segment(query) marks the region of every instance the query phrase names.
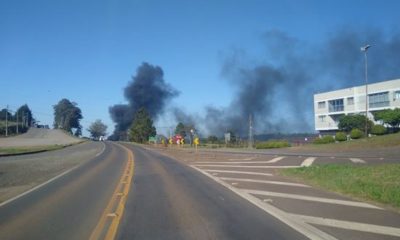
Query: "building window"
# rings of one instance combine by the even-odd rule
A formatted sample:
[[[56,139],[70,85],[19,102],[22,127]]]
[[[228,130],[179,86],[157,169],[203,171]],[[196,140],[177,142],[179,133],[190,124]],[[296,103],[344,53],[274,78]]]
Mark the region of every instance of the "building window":
[[[348,97],[347,100],[347,105],[354,105],[354,97]]]
[[[325,122],[325,117],[327,116],[321,115],[323,116],[319,116],[319,122]]]
[[[399,100],[400,98],[400,91],[395,91],[394,94],[394,100]]]
[[[385,107],[389,106],[389,92],[383,92],[381,93],[369,94],[369,107],[372,108]]]
[[[335,100],[331,100],[328,102],[329,106],[329,112],[339,112],[344,111],[344,103],[343,99],[337,99]]]
[[[323,102],[318,102],[318,109],[324,109],[325,107],[325,101],[321,101]]]

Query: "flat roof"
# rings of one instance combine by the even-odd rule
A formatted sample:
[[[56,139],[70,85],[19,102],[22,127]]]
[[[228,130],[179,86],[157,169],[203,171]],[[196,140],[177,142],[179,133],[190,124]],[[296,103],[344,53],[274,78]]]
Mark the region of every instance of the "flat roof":
[[[358,88],[363,87],[366,85],[364,84],[362,85],[360,85],[346,88],[338,89],[330,91],[315,93],[313,94],[316,95],[330,93],[338,92],[341,91],[346,90],[350,90],[354,88]],[[372,86],[371,87],[385,83],[387,83],[394,82],[394,83],[398,82],[400,85],[400,79],[392,79],[394,80],[389,80],[373,83],[369,83],[368,86]]]

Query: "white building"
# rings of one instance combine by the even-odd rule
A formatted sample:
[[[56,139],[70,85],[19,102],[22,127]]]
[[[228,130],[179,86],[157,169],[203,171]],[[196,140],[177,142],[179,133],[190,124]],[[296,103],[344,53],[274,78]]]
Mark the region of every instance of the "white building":
[[[366,90],[365,85],[322,93],[314,94],[314,113],[315,129],[320,132],[334,132],[338,130],[338,123],[341,116],[349,114],[365,114],[366,108]],[[368,115],[369,119],[373,120],[373,112],[385,109],[389,109],[400,108],[400,79],[393,80],[370,84],[368,84]]]

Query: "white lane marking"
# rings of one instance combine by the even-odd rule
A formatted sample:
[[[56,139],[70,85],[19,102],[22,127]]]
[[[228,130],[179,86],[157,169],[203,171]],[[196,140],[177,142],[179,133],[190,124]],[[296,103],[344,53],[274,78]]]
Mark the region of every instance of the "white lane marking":
[[[94,156],[97,157],[101,155],[104,151],[106,146],[104,142],[102,142],[103,146],[101,151]]]
[[[198,163],[202,163],[200,164],[206,163],[206,164],[210,163],[219,164],[253,164],[260,163],[258,164],[265,163],[272,163],[271,161],[275,159],[273,159],[269,161],[251,161],[237,162],[239,161],[231,162],[225,162],[211,161],[197,162]]]
[[[61,177],[78,168],[86,162],[88,161],[85,161],[60,174],[28,190],[20,194],[5,201],[1,203],[0,202],[0,207],[1,207],[24,196],[44,186],[49,183],[54,181]],[[94,156],[96,157],[103,153],[105,149],[105,144],[103,143],[104,144],[104,148],[102,150],[99,155],[97,154]]]
[[[285,158],[286,157],[277,157],[272,159],[268,161],[266,162],[268,163],[275,163]]]
[[[303,167],[307,167],[311,166],[313,162],[314,162],[316,158],[314,157],[310,157],[306,158],[302,163],[301,166]]]
[[[221,170],[210,170],[202,169],[207,172],[224,173],[228,173],[243,174],[252,175],[269,176],[273,176],[273,174],[267,173],[252,172],[242,171],[237,171]]]
[[[332,227],[345,229],[359,231],[372,233],[400,237],[400,228],[391,227],[371,224],[361,223],[357,222],[347,221],[333,219],[317,217],[308,216],[292,214],[295,217],[297,217],[307,223],[319,225]]]
[[[307,196],[303,195],[293,194],[274,192],[267,191],[242,189],[246,193],[259,195],[286,198],[300,200],[319,202],[323,203],[334,204],[350,206],[377,209],[383,209],[376,206],[367,203],[344,200],[315,197]]]
[[[236,168],[259,168],[272,169],[277,168],[275,169],[282,168],[297,168],[301,166],[255,166],[237,165],[222,165],[204,164],[196,164],[191,166],[206,167],[219,167]]]
[[[348,159],[354,163],[367,163],[363,160],[358,158],[350,158]]]
[[[236,159],[227,159],[230,161],[249,161],[255,159],[255,157],[248,157],[250,158]]]
[[[286,182],[276,181],[272,181],[260,180],[250,179],[234,178],[224,177],[220,177],[220,179],[228,181],[240,181],[244,182],[261,183],[269,184],[284,185],[288,186],[303,187],[310,187],[310,186],[302,184],[296,183]]]
[[[277,208],[272,205],[262,201],[256,197],[230,185],[219,179],[215,177],[203,170],[194,166],[190,166],[193,168],[203,174],[207,176],[215,181],[248,201],[279,220],[290,227],[312,240],[337,240],[337,239],[313,226],[304,222],[297,218],[294,218],[289,214]]]

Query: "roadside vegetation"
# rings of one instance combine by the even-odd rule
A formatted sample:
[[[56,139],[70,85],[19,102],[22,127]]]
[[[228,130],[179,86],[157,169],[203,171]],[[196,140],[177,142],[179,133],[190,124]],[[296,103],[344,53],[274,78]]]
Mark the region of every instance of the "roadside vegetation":
[[[290,147],[291,146],[289,142],[285,140],[268,140],[270,141],[260,142],[256,143],[255,148],[258,149],[266,149],[277,148],[281,148]]]
[[[11,155],[29,154],[33,153],[37,153],[46,151],[50,151],[57,150],[67,147],[79,144],[84,142],[87,140],[81,140],[83,141],[73,142],[75,143],[61,145],[57,144],[51,145],[35,146],[31,146],[11,147],[0,147],[0,156]]]
[[[400,210],[400,164],[387,164],[368,166],[359,166],[348,164],[327,164],[325,165],[315,165],[310,167],[306,167],[293,169],[282,169],[281,174],[295,178],[304,181],[309,184],[323,188],[327,190],[332,191],[353,197],[362,200],[372,201],[393,206]]]
[[[327,135],[317,138],[312,142],[315,144],[325,144],[337,142],[341,142],[349,140],[354,140],[363,138],[367,137],[365,133],[367,129],[368,137],[372,136],[381,136],[387,134],[391,134],[399,132],[400,124],[400,109],[396,108],[397,109],[390,109],[378,111],[374,113],[374,120],[379,122],[383,124],[375,124],[371,120],[367,119],[364,115],[359,114],[355,115],[345,115],[340,118],[338,126],[340,132],[337,132],[335,136]]]
[[[91,124],[87,130],[90,134],[93,140],[94,139],[99,139],[107,134],[107,125],[106,125],[99,119],[96,120],[96,121]]]
[[[60,100],[57,104],[53,106],[54,114],[54,122],[53,127],[56,129],[62,129],[69,133],[74,135],[74,136],[78,137],[82,135],[82,127],[79,120],[83,119],[81,110],[78,106],[78,104],[69,100],[64,98],[64,99]]]
[[[50,145],[48,146],[39,146],[19,147],[0,147],[0,156],[5,155],[16,155],[21,154],[34,153],[46,151],[57,150],[65,147],[62,145]]]
[[[32,113],[27,104],[20,106],[17,110],[13,111],[9,108],[5,108],[0,111],[0,136],[5,136],[6,134],[6,127],[7,129],[7,135],[9,136],[26,132],[31,125],[34,124],[35,120],[32,115]]]
[[[395,133],[393,134],[382,135],[372,136],[367,138],[357,139],[355,140],[351,139],[346,141],[328,142],[331,144],[311,144],[302,146],[297,149],[316,151],[324,150],[331,151],[346,151],[350,150],[369,149],[373,149],[385,147],[400,147],[400,133]]]
[[[135,113],[134,118],[132,124],[129,130],[129,140],[133,142],[140,143],[144,143],[148,142],[149,138],[149,137],[156,136],[156,129],[153,124],[153,119],[152,121],[151,117],[145,108],[141,108]]]

